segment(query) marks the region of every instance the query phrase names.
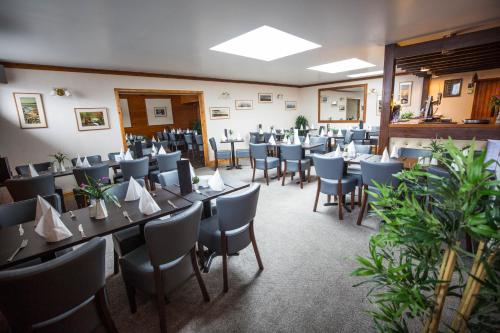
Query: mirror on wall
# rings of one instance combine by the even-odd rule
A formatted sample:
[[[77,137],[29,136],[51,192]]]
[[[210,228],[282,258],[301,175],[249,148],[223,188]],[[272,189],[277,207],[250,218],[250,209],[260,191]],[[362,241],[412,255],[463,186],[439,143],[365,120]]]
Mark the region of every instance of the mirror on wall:
[[[362,84],[360,85],[354,85],[338,87],[323,88],[318,90],[318,122],[328,123],[337,122],[356,123],[361,120],[365,121],[367,90],[367,84]]]

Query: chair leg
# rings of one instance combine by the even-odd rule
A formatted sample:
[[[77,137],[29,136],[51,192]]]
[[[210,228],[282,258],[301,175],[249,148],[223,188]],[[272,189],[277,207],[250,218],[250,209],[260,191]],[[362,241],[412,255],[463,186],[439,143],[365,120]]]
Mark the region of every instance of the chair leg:
[[[280,180],[280,167],[278,164],[277,171],[277,176],[279,182]]]
[[[150,183],[150,187],[152,191],[156,190],[155,180],[154,182],[154,180],[150,180],[149,183]]]
[[[354,192],[356,191],[352,191],[351,194],[350,207],[352,211],[354,208],[354,200],[355,194]]]
[[[119,257],[116,251],[114,251],[114,275],[118,274],[119,272]]]
[[[316,195],[313,211],[314,212],[316,212],[317,211],[317,207],[319,198],[320,190],[321,181],[322,180],[318,179],[318,183]]]
[[[228,277],[227,256],[227,241],[226,236],[224,231],[221,231],[221,247],[222,251],[223,267],[223,291],[226,292],[228,291]]]
[[[254,231],[253,225],[253,221],[251,222],[250,223],[249,231],[250,233],[250,237],[253,247],[254,251],[258,264],[260,270],[262,270],[264,269],[260,255],[257,245],[255,236]]]
[[[363,217],[364,217],[365,211],[367,207],[368,192],[367,194],[366,189],[366,188],[365,186],[362,196],[362,203],[358,217],[357,221],[357,225],[361,225]]]
[[[163,284],[162,279],[161,272],[158,266],[155,266],[154,269],[155,284],[156,288],[157,303],[160,325],[160,332],[165,333],[167,332],[166,320],[165,311],[165,301]]]
[[[267,169],[267,165],[266,167],[265,174],[266,180],[266,184],[269,185],[269,170]]]
[[[207,291],[207,290],[201,275],[196,259],[195,247],[193,245],[193,247],[190,252],[191,256],[191,260],[192,266],[194,271],[199,285],[204,299],[207,302],[211,301]]]
[[[327,195],[327,203],[331,203],[331,195]]]
[[[285,159],[284,164],[284,169],[283,174],[282,185],[283,187],[285,182],[287,170],[287,162]],[[293,180],[293,175],[292,178]]]
[[[343,220],[343,203],[342,184],[342,179],[339,179],[338,182],[337,195],[338,199],[339,215],[339,220]]]
[[[95,295],[95,301],[98,313],[108,332],[113,333],[118,333],[117,329],[111,316],[106,302],[105,290],[103,286]]]
[[[299,172],[298,170],[300,184],[300,188],[303,189],[302,171],[301,162],[300,160],[298,164],[298,168]]]
[[[256,169],[254,164],[253,169],[252,182],[256,181],[255,180],[255,175]]]
[[[362,202],[362,198],[363,186],[358,186],[358,206],[361,206]]]
[[[136,313],[137,309],[135,295],[135,288],[132,286],[125,284],[127,296],[129,303],[130,310],[132,314],[135,313]]]
[[[145,176],[144,179],[145,185],[147,190],[150,191],[151,191],[150,182],[149,184],[148,176]]]
[[[310,177],[311,171],[311,167],[309,167],[308,170],[307,178],[307,182],[310,183]]]

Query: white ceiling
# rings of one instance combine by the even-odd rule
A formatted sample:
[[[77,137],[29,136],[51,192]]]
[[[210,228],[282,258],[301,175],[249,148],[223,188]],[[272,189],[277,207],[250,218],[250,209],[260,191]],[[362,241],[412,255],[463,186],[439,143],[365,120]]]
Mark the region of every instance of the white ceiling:
[[[299,85],[347,79],[346,75],[362,71],[332,74],[320,73],[305,68],[347,58],[355,57],[377,64],[371,70],[382,69],[383,63],[384,45],[390,43],[437,32],[486,23],[500,18],[500,0],[302,0],[166,0],[1,0],[0,21],[0,61],[163,73],[283,83]],[[268,25],[319,44],[324,47],[269,62],[262,61],[211,51],[210,47],[263,25]]]

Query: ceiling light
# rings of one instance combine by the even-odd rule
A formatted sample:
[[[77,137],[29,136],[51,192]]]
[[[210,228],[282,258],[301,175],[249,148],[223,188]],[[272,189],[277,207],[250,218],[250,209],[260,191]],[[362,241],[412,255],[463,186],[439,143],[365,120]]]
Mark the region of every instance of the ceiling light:
[[[266,61],[270,61],[309,50],[321,47],[320,45],[290,34],[265,25],[210,48],[210,50],[222,52]]]
[[[421,67],[420,70],[422,72],[428,72],[429,70],[429,68],[423,67]]]
[[[335,73],[355,70],[370,67],[374,67],[375,65],[359,59],[355,58],[350,58],[352,59],[347,59],[321,65],[310,67],[307,69],[330,73]]]
[[[353,78],[363,77],[368,76],[380,75],[383,74],[383,70],[379,70],[375,71],[371,71],[362,73],[353,74],[349,75],[346,76]]]

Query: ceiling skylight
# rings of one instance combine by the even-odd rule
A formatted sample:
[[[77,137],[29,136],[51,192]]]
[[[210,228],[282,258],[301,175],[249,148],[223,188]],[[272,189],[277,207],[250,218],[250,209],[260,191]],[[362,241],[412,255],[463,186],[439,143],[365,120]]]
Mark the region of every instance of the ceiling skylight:
[[[379,75],[383,74],[383,70],[378,70],[376,71],[372,71],[360,73],[352,74],[346,76],[353,78],[363,77]]]
[[[210,48],[210,50],[216,51],[252,58],[266,61],[270,61],[309,50],[321,47],[321,45],[312,42],[271,27],[265,25]]]
[[[330,73],[336,73],[355,70],[365,68],[374,67],[375,65],[359,59],[355,58],[352,58],[321,65],[310,67],[307,69],[313,70]]]

